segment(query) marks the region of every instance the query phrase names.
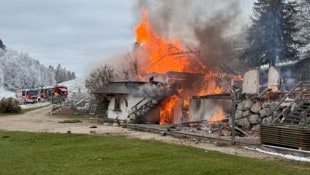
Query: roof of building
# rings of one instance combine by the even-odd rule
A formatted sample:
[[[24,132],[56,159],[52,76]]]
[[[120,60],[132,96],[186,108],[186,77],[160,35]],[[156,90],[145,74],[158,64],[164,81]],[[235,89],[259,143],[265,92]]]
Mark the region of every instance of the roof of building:
[[[146,82],[138,81],[124,81],[120,82],[112,82],[108,84],[99,91],[94,94],[102,94],[110,96],[119,95],[129,95],[129,94],[136,97],[139,97],[159,99],[169,96],[174,92],[173,88],[166,84],[162,84],[155,81]]]
[[[139,89],[139,87],[144,85],[148,83],[147,82],[137,81],[121,81],[117,82],[112,82],[108,84],[103,88],[97,92],[95,93],[111,95],[116,94],[130,94]]]

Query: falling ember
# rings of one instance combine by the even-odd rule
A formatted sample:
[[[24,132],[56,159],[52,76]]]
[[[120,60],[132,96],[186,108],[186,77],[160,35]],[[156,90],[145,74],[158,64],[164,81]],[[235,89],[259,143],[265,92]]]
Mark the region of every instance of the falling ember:
[[[171,124],[173,122],[174,112],[174,107],[179,100],[179,99],[180,98],[175,95],[174,95],[170,97],[169,98],[162,102],[162,105],[160,109],[160,124],[163,125]]]

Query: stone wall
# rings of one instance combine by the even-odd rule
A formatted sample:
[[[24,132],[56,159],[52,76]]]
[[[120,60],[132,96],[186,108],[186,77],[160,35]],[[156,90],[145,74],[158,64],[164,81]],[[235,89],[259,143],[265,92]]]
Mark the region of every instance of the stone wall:
[[[247,132],[251,135],[258,135],[260,131],[260,128],[261,124],[271,124],[271,123],[273,119],[272,114],[275,113],[279,113],[281,109],[275,111],[276,106],[277,108],[278,102],[265,102],[261,101],[257,98],[249,98],[249,97],[242,100],[241,100],[237,103],[237,107],[235,115],[235,118],[236,126],[242,129]]]

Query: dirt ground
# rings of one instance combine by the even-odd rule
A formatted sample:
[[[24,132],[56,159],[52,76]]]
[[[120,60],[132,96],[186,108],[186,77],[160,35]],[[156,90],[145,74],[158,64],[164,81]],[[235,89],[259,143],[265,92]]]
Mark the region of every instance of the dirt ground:
[[[69,130],[72,134],[76,133],[81,134],[118,134],[125,135],[131,138],[148,139],[153,140],[164,141],[162,142],[177,144],[201,148],[207,151],[210,150],[235,155],[253,158],[268,159],[277,159],[277,157],[252,150],[239,147],[229,146],[217,146],[213,144],[202,143],[198,143],[190,140],[179,139],[168,136],[162,136],[158,134],[144,132],[134,131],[124,128],[116,126],[107,126],[103,124],[99,124],[96,120],[85,119],[78,123],[58,123],[66,119],[59,116],[53,116],[48,114],[51,110],[51,106],[43,108],[20,115],[16,115],[5,117],[0,117],[0,130],[15,131],[38,132],[65,133],[68,133]],[[98,128],[90,128],[94,126]]]

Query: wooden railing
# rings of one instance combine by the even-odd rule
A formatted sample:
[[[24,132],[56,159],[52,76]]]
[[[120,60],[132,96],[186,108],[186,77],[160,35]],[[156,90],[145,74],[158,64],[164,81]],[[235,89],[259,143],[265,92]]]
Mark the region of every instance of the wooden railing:
[[[141,100],[135,105],[130,109],[134,111],[138,110],[138,105],[139,105],[147,99],[148,98],[144,98]]]
[[[273,120],[271,123],[273,124],[274,123],[286,112],[290,109],[293,104],[294,103],[298,100],[304,99],[303,98],[304,92],[310,92],[310,82],[308,81],[301,81],[290,89],[280,100],[276,107],[271,110],[270,115],[272,115],[274,119]],[[281,105],[285,102],[288,102],[287,99],[289,97],[293,97],[291,96],[295,97],[293,99],[289,101],[289,104],[285,109],[281,111],[282,112],[274,116],[274,112],[279,109]],[[303,88],[308,87],[305,89]],[[304,91],[307,90],[309,91]]]

